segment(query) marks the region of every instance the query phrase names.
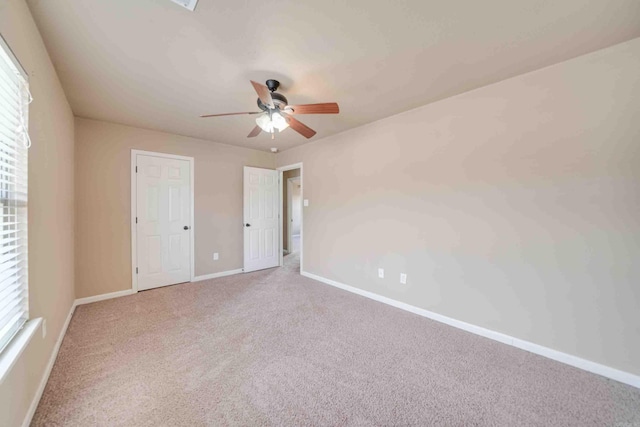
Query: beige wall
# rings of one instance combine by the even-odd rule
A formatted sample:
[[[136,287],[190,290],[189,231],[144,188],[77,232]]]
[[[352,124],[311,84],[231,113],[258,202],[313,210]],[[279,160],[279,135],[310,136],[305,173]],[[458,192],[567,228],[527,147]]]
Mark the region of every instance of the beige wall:
[[[76,298],[82,298],[131,288],[130,175],[130,164],[131,149],[137,149],[195,157],[195,264],[196,276],[242,268],[243,263],[242,192],[243,166],[275,168],[275,156],[271,153],[215,143],[202,140],[76,117]],[[213,261],[213,252],[219,252],[220,260]]]
[[[432,104],[278,154],[278,165],[304,162],[304,196],[311,204],[304,211],[304,268],[309,272],[451,317],[636,374],[640,374],[640,120],[640,38],[619,45]],[[399,273],[408,273],[408,284],[399,284]],[[385,280],[376,277],[378,266],[386,269]]]
[[[283,171],[282,183],[281,181],[283,197],[282,201],[283,207],[283,228],[282,232],[283,238],[283,249],[289,250],[288,245],[287,232],[288,234],[288,227],[290,222],[288,214],[288,209],[287,205],[288,197],[288,190],[287,181],[288,179],[300,176],[300,169],[292,169],[294,170]]]
[[[74,188],[73,184],[74,174],[73,160],[74,128],[73,116],[46,50],[26,4],[23,0],[1,0],[0,5],[0,32],[30,76],[30,87],[34,100],[30,106],[29,131],[33,144],[29,151],[29,216],[29,308],[31,318],[42,317],[47,321],[48,335],[43,340],[41,332],[37,332],[5,380],[0,385],[0,426],[20,425],[23,421],[41,380],[46,366],[74,299]]]

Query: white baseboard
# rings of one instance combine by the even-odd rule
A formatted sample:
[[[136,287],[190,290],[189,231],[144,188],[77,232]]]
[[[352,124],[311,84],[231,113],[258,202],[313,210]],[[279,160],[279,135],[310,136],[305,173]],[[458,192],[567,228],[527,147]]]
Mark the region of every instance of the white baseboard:
[[[125,290],[83,298],[76,299],[74,304],[75,306],[111,299],[131,295],[132,295],[138,292],[132,289]],[[244,271],[241,269],[232,270],[226,271],[199,276],[194,277],[190,282],[195,282],[233,275],[241,273]]]
[[[74,305],[76,306],[95,302],[131,295],[137,293],[132,289],[128,289],[126,290],[120,291],[88,297],[76,299]]]
[[[54,365],[61,345],[67,330],[76,307],[80,305],[129,295],[137,293],[131,289],[127,290],[77,299],[73,302],[72,306],[57,340],[35,395],[30,406],[23,423],[23,427],[28,427],[34,415],[45,388]]]
[[[35,395],[30,406],[23,423],[23,427],[28,427],[34,415],[47,383],[58,354],[61,345],[76,307],[81,305],[106,300],[135,294],[138,293],[132,289],[125,290],[83,298],[76,299],[73,304],[63,326],[55,345]],[[237,269],[208,275],[195,277],[193,281],[197,281],[232,275],[242,273],[242,269]]]
[[[29,408],[22,425],[24,427],[28,427],[30,424],[34,415],[47,383],[58,354],[59,350],[76,307],[76,303],[75,300],[70,309],[69,313],[61,330],[40,382],[38,388]]]
[[[192,282],[196,282],[206,280],[222,277],[238,274],[242,273],[244,269],[234,269],[236,270],[231,270],[215,273],[204,275],[199,276],[195,276],[192,280]]]
[[[624,383],[640,389],[640,376],[636,375],[565,353],[524,340],[448,317],[386,297],[303,271],[301,275],[315,280],[382,303],[455,327],[459,329],[528,351],[568,365]]]

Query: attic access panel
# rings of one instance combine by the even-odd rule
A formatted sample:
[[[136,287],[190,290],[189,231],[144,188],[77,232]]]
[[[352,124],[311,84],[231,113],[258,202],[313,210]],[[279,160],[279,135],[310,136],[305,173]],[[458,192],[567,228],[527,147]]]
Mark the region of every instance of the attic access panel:
[[[194,11],[197,4],[198,0],[170,0],[173,2],[191,11]]]

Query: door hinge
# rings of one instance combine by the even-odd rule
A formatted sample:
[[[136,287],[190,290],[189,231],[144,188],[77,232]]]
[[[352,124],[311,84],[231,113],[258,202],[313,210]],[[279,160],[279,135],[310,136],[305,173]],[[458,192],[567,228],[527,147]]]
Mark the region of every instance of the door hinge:
[[[136,224],[138,223],[138,219],[137,216],[135,220]]]
[[[136,267],[136,274],[138,274],[138,267]]]
[[[135,170],[136,174],[138,172],[138,168],[136,165]]]

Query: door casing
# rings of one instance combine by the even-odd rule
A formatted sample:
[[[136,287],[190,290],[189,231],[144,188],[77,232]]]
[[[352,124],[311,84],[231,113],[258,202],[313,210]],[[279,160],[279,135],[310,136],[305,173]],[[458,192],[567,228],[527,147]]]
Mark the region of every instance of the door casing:
[[[300,176],[301,194],[300,196],[303,204],[300,217],[300,272],[304,271],[303,267],[304,263],[304,212],[305,208],[304,203],[304,194],[305,190],[303,162],[293,164],[276,168],[279,174],[279,208],[280,230],[279,234],[280,244],[280,249],[283,248],[283,227],[284,215],[283,208],[284,200],[283,184],[282,186],[283,178],[283,172],[296,169],[300,169]],[[280,266],[283,266],[284,258],[283,250],[281,249],[280,252]]]

